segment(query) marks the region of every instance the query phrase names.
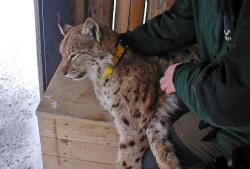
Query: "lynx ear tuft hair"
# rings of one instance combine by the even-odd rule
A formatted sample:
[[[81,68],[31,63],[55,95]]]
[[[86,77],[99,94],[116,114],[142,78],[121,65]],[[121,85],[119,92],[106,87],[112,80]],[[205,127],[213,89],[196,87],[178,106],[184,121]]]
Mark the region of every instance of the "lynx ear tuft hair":
[[[63,24],[59,22],[58,25],[60,31],[63,36],[64,36],[74,27],[72,25],[64,24]]]

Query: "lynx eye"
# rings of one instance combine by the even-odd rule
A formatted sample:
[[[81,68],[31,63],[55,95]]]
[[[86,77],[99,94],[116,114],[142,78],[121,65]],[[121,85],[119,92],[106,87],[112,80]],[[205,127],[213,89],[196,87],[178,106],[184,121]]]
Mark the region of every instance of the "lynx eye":
[[[71,60],[72,60],[76,59],[80,54],[76,52],[72,52],[68,57],[69,62]]]

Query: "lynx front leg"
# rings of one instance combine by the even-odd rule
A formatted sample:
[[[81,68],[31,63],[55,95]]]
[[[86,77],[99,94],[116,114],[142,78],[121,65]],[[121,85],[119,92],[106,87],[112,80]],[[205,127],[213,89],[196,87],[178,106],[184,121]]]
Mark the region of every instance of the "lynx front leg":
[[[118,155],[118,162],[117,160],[118,169],[142,169],[142,160],[145,150],[149,147],[147,139],[146,134],[143,130],[139,130],[136,126],[136,130],[128,120],[124,122],[123,118],[123,122],[118,125],[118,130],[120,137]]]
[[[149,142],[150,147],[153,153],[160,168],[161,169],[180,169],[179,162],[174,152],[174,150],[173,146],[167,138],[168,138],[168,132],[169,124],[166,122],[154,119],[149,123],[149,124],[146,130],[146,132]]]

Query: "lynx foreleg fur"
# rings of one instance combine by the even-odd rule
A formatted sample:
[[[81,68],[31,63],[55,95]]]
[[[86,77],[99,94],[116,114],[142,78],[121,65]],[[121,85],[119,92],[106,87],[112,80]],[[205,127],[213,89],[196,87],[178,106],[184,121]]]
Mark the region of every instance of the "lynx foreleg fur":
[[[151,120],[149,125],[147,129],[146,128],[146,133],[148,138],[150,147],[156,159],[158,165],[160,169],[180,169],[179,162],[175,154],[173,146],[168,139],[168,126],[166,126],[160,122],[155,120]]]
[[[127,123],[126,121],[124,124],[124,119],[116,119],[115,122],[120,124],[117,127],[119,135],[119,148],[118,152],[117,169],[142,169],[142,160],[145,150],[149,147],[147,138],[145,130],[141,130],[133,125],[131,121]]]
[[[174,147],[173,145],[168,138],[169,136],[169,130],[173,123],[176,119],[178,115],[179,114],[175,114],[179,111],[183,111],[180,108],[180,104],[178,100],[174,95],[171,95],[166,97],[164,96],[159,99],[159,103],[155,113],[151,120],[148,124],[146,130],[146,132],[150,147],[155,157],[157,162],[160,169],[179,169],[181,168],[179,162],[179,161],[175,153]]]

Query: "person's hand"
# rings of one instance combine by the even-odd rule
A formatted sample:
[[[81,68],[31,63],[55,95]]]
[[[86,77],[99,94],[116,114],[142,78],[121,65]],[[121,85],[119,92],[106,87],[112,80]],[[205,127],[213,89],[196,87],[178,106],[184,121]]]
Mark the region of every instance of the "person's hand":
[[[170,94],[176,92],[176,90],[172,80],[173,80],[173,78],[174,72],[177,66],[183,63],[176,63],[178,64],[174,64],[168,67],[164,74],[164,75],[160,80],[160,84],[161,90],[167,93],[168,94]]]

